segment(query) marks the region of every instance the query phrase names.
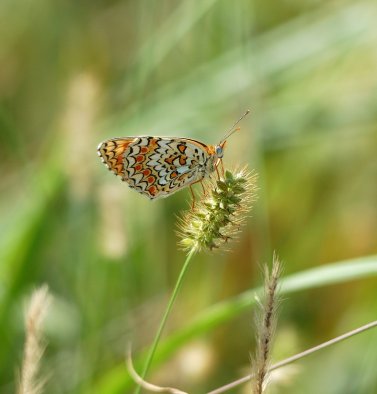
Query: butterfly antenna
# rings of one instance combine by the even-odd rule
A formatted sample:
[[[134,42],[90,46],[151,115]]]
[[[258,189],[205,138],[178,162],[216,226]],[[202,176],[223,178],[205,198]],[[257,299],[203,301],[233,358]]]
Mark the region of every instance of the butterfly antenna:
[[[220,145],[222,145],[234,132],[239,130],[239,128],[235,128],[236,125],[246,116],[250,113],[250,110],[247,110],[232,126],[226,133],[225,137],[220,141]]]

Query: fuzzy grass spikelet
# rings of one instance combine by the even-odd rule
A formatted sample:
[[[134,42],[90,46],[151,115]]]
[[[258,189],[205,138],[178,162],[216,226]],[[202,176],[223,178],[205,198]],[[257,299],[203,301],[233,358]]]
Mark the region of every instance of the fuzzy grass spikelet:
[[[18,388],[18,394],[41,394],[46,378],[39,378],[40,367],[41,361],[45,346],[42,329],[43,323],[51,301],[51,297],[46,284],[33,292],[27,309],[25,315],[26,340],[24,347],[24,355]]]
[[[252,372],[253,370],[252,391],[253,394],[260,394],[264,393],[268,383],[271,352],[274,333],[277,322],[277,310],[280,300],[278,292],[279,288],[279,280],[282,269],[281,264],[277,257],[274,255],[271,271],[265,265],[264,274],[264,294],[263,301],[259,302],[260,310],[256,317],[256,347],[255,354],[252,360]]]
[[[233,238],[239,231],[240,227],[244,222],[256,196],[256,174],[252,174],[244,169],[232,172],[227,170],[222,178],[216,181],[209,181],[206,188],[207,191],[193,209],[185,213],[181,219],[180,224],[179,234],[181,238],[180,244],[183,249],[189,251],[212,250],[219,247]]]

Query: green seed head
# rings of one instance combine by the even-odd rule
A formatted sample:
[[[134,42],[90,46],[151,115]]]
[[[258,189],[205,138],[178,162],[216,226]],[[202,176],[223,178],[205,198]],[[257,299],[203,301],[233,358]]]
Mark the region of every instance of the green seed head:
[[[219,247],[235,237],[240,230],[241,225],[245,222],[247,215],[251,208],[252,203],[256,197],[256,175],[243,169],[231,172],[227,170],[223,178],[216,181],[208,181],[206,185],[206,192],[192,210],[185,212],[180,220],[179,229],[180,245],[184,250],[189,251],[212,250]]]

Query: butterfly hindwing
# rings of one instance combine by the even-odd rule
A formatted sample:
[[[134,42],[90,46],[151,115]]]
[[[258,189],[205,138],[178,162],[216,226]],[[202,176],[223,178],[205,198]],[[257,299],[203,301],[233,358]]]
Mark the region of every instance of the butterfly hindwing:
[[[116,175],[120,175],[125,182],[132,188],[151,199],[169,196],[184,187],[201,180],[206,176],[208,160],[212,157],[210,147],[195,140],[170,137],[126,137],[107,140],[98,146],[98,151],[103,161]]]
[[[123,155],[128,146],[136,139],[134,137],[124,138],[116,138],[107,140],[100,143],[97,149],[98,154],[101,158],[103,162],[107,167],[110,170],[115,174],[123,177],[124,171],[124,164]]]

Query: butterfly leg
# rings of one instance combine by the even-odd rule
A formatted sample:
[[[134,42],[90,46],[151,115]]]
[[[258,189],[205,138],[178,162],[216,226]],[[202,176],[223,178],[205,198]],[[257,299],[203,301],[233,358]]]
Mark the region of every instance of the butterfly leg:
[[[218,177],[218,180],[222,180],[221,179],[219,171],[218,166],[214,167],[216,168],[216,172]]]
[[[221,174],[223,177],[224,180],[225,178],[225,174],[223,161],[220,159],[221,170]]]
[[[190,184],[190,190],[192,197],[192,209],[194,209],[195,205],[196,198],[194,192],[192,188],[192,185],[196,184],[196,183],[200,182],[203,189],[203,192],[206,197],[206,192],[202,179],[200,179]]]
[[[192,197],[192,202],[191,209],[193,210],[195,207],[195,200],[196,200],[194,192],[192,188],[192,184],[190,184],[190,190]]]
[[[202,186],[203,194],[206,198],[207,195],[207,192],[205,188],[202,180],[200,180],[201,186]]]

